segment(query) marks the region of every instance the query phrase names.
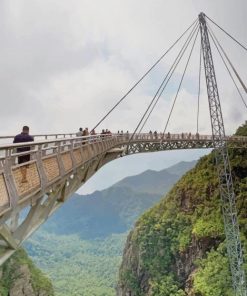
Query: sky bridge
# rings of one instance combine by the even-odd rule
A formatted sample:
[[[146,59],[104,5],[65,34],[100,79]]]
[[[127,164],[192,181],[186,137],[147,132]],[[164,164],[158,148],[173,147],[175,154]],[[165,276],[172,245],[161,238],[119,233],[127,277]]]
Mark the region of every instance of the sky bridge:
[[[213,44],[221,59],[236,89],[245,112],[247,108],[245,97],[247,90],[245,83],[211,28],[211,23],[219,29],[246,52],[247,48],[215,22],[201,12],[198,17],[138,81],[115,104],[99,121],[94,127],[88,137],[78,137],[74,134],[58,134],[36,135],[34,142],[12,144],[13,136],[0,136],[0,264],[7,260],[25,240],[84,183],[105,164],[120,157],[141,153],[185,149],[214,149],[215,160],[219,181],[221,204],[225,229],[226,241],[234,291],[237,296],[247,296],[245,274],[243,266],[243,255],[241,243],[233,181],[228,153],[228,149],[247,149],[247,136],[226,136],[211,46]],[[97,134],[93,132],[126,98],[184,37],[186,39],[176,57],[135,128],[132,133]],[[200,36],[199,66],[196,120],[196,129],[194,134],[184,132],[180,134],[168,133],[168,128],[184,79],[198,36]],[[187,53],[187,57],[174,98],[168,111],[164,129],[161,133],[143,133],[143,130],[164,92],[179,63]],[[199,118],[201,113],[200,106],[202,71],[204,66],[205,77],[212,135],[203,135],[199,133]],[[20,164],[20,158],[29,155],[28,160]],[[20,148],[29,147],[24,149],[20,153]],[[22,215],[22,209],[26,214]]]
[[[98,135],[83,137],[76,137],[72,134],[65,134],[35,135],[35,142],[19,144],[1,144],[0,149],[0,228],[1,244],[5,251],[1,253],[0,263],[4,262],[17,248],[25,240],[59,207],[94,174],[105,164],[120,157],[140,153],[182,149],[205,149],[214,148],[212,135],[204,135],[185,133],[180,134],[146,133],[133,135],[127,134]],[[247,137],[230,136],[225,138],[230,148],[247,148]],[[23,164],[18,164],[18,156],[31,155],[30,161]],[[31,150],[26,152],[16,153],[16,147],[24,147],[28,145]],[[25,208],[30,210],[24,220],[20,220],[20,213]],[[24,170],[27,177],[26,183],[22,180]],[[11,136],[1,138],[6,141],[12,140]]]

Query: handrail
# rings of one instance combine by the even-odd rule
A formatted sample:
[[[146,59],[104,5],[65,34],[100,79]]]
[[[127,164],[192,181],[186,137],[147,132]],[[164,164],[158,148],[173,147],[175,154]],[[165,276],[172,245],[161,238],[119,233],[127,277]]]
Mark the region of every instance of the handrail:
[[[47,140],[37,141],[26,142],[20,143],[16,143],[4,144],[0,145],[0,150],[12,148],[17,148],[22,147],[39,145],[46,144],[55,143],[60,142],[77,140],[79,143],[78,139],[79,140],[83,140],[79,142],[81,142],[85,139],[85,140],[90,139],[105,138],[111,136],[115,136],[115,134],[111,135],[102,135],[99,134],[95,135],[91,135],[79,137],[56,139]]]
[[[122,133],[116,133],[112,134],[100,134],[77,137],[63,138],[57,139],[59,138],[43,140],[28,142],[18,143],[0,144],[0,150],[12,149],[24,147],[30,147],[42,145],[46,144],[46,145],[54,143],[65,143],[61,146],[67,146],[73,144],[71,143],[75,143],[86,142],[84,143],[92,142],[95,140],[99,140],[105,139],[111,137],[119,137],[125,139],[127,141],[131,138],[132,134],[130,133],[120,134]],[[165,140],[196,140],[200,141],[205,140],[213,140],[212,135],[200,135],[184,133],[182,134],[167,134],[159,133],[155,134],[145,133],[137,135],[136,134],[132,140],[133,143],[136,140],[160,140],[161,142]],[[226,136],[226,140],[247,141],[247,137],[241,136]],[[49,149],[52,149],[52,147],[45,147]]]
[[[76,135],[76,133],[61,133],[57,134],[34,134],[33,137],[47,137],[56,136],[54,137],[61,136],[69,136],[73,137],[71,136]],[[14,135],[8,135],[4,136],[0,136],[0,139],[11,139],[15,137]]]

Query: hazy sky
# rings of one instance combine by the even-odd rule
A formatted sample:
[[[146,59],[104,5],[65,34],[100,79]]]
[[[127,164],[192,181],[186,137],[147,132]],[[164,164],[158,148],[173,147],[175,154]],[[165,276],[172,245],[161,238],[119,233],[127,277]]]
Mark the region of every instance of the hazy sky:
[[[92,127],[104,114],[161,55],[197,17],[199,12],[203,11],[246,45],[247,37],[246,0],[92,0],[0,0],[0,36],[1,40],[0,53],[0,94],[1,104],[0,113],[1,123],[0,134],[15,134],[24,123],[29,125],[33,134],[37,133],[70,132],[75,131],[80,127]],[[160,83],[180,46],[176,49],[115,112],[100,128],[120,129],[132,131]],[[102,183],[108,185],[129,173],[137,173],[147,168],[160,169],[178,161],[196,158],[202,153],[191,152],[183,152],[142,155],[123,159],[109,165],[85,186],[85,192],[103,187]],[[195,131],[199,54],[199,42],[198,42],[184,83],[169,125],[169,131]],[[226,129],[229,134],[247,118],[243,105],[216,54],[215,63]],[[163,130],[185,61],[184,59],[167,91],[162,98],[146,129]],[[219,30],[213,29],[226,49],[243,79],[247,81],[247,62],[246,53],[226,37]],[[200,133],[210,133],[210,126],[204,80],[203,80],[200,116]]]

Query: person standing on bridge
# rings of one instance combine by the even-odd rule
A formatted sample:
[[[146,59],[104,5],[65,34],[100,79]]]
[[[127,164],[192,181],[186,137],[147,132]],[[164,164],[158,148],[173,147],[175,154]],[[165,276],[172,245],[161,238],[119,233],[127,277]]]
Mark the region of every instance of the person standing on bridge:
[[[79,128],[79,130],[76,134],[77,137],[82,137],[83,135],[83,128]]]
[[[85,131],[85,136],[89,136],[89,130],[86,126]]]
[[[76,133],[76,137],[82,137],[83,135],[83,128],[80,127],[78,132]],[[79,143],[83,140],[80,139],[78,139],[77,142]]]
[[[105,137],[106,132],[104,131],[106,130],[102,129],[101,136],[102,138]]]
[[[96,134],[95,129],[94,129],[90,131],[90,135],[93,137],[90,137],[90,142],[95,142],[96,140],[96,136],[95,138]]]
[[[15,136],[14,139],[13,143],[17,143],[32,142],[34,141],[34,138],[30,135],[29,134],[29,128],[28,126],[24,126],[21,133]],[[28,166],[22,166],[21,169],[22,179],[21,183],[26,183],[27,181],[27,170]],[[30,154],[26,154],[28,155],[23,155],[18,157],[18,164],[22,164],[30,161]],[[30,151],[30,146],[24,146],[26,147],[21,147],[17,148],[17,153],[22,153],[28,151]]]

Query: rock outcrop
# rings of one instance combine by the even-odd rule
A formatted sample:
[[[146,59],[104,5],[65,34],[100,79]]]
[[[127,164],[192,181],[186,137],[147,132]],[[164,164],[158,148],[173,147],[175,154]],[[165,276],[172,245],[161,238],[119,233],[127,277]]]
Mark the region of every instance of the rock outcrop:
[[[19,249],[0,269],[0,296],[53,296],[54,294],[53,288],[51,283],[49,279],[38,269],[28,257],[26,253],[23,249]]]
[[[233,296],[229,266],[224,233],[224,228],[221,211],[221,204],[218,186],[218,181],[214,157],[213,153],[201,159],[196,166],[181,179],[161,202],[142,216],[136,224],[134,229],[129,235],[125,247],[122,264],[120,269],[117,296],[140,296],[144,295],[161,296]],[[229,152],[236,194],[241,237],[245,254],[247,254],[247,155],[246,149],[234,149]],[[242,135],[247,135],[247,123],[238,129],[237,134]],[[247,265],[245,268],[247,274]]]

